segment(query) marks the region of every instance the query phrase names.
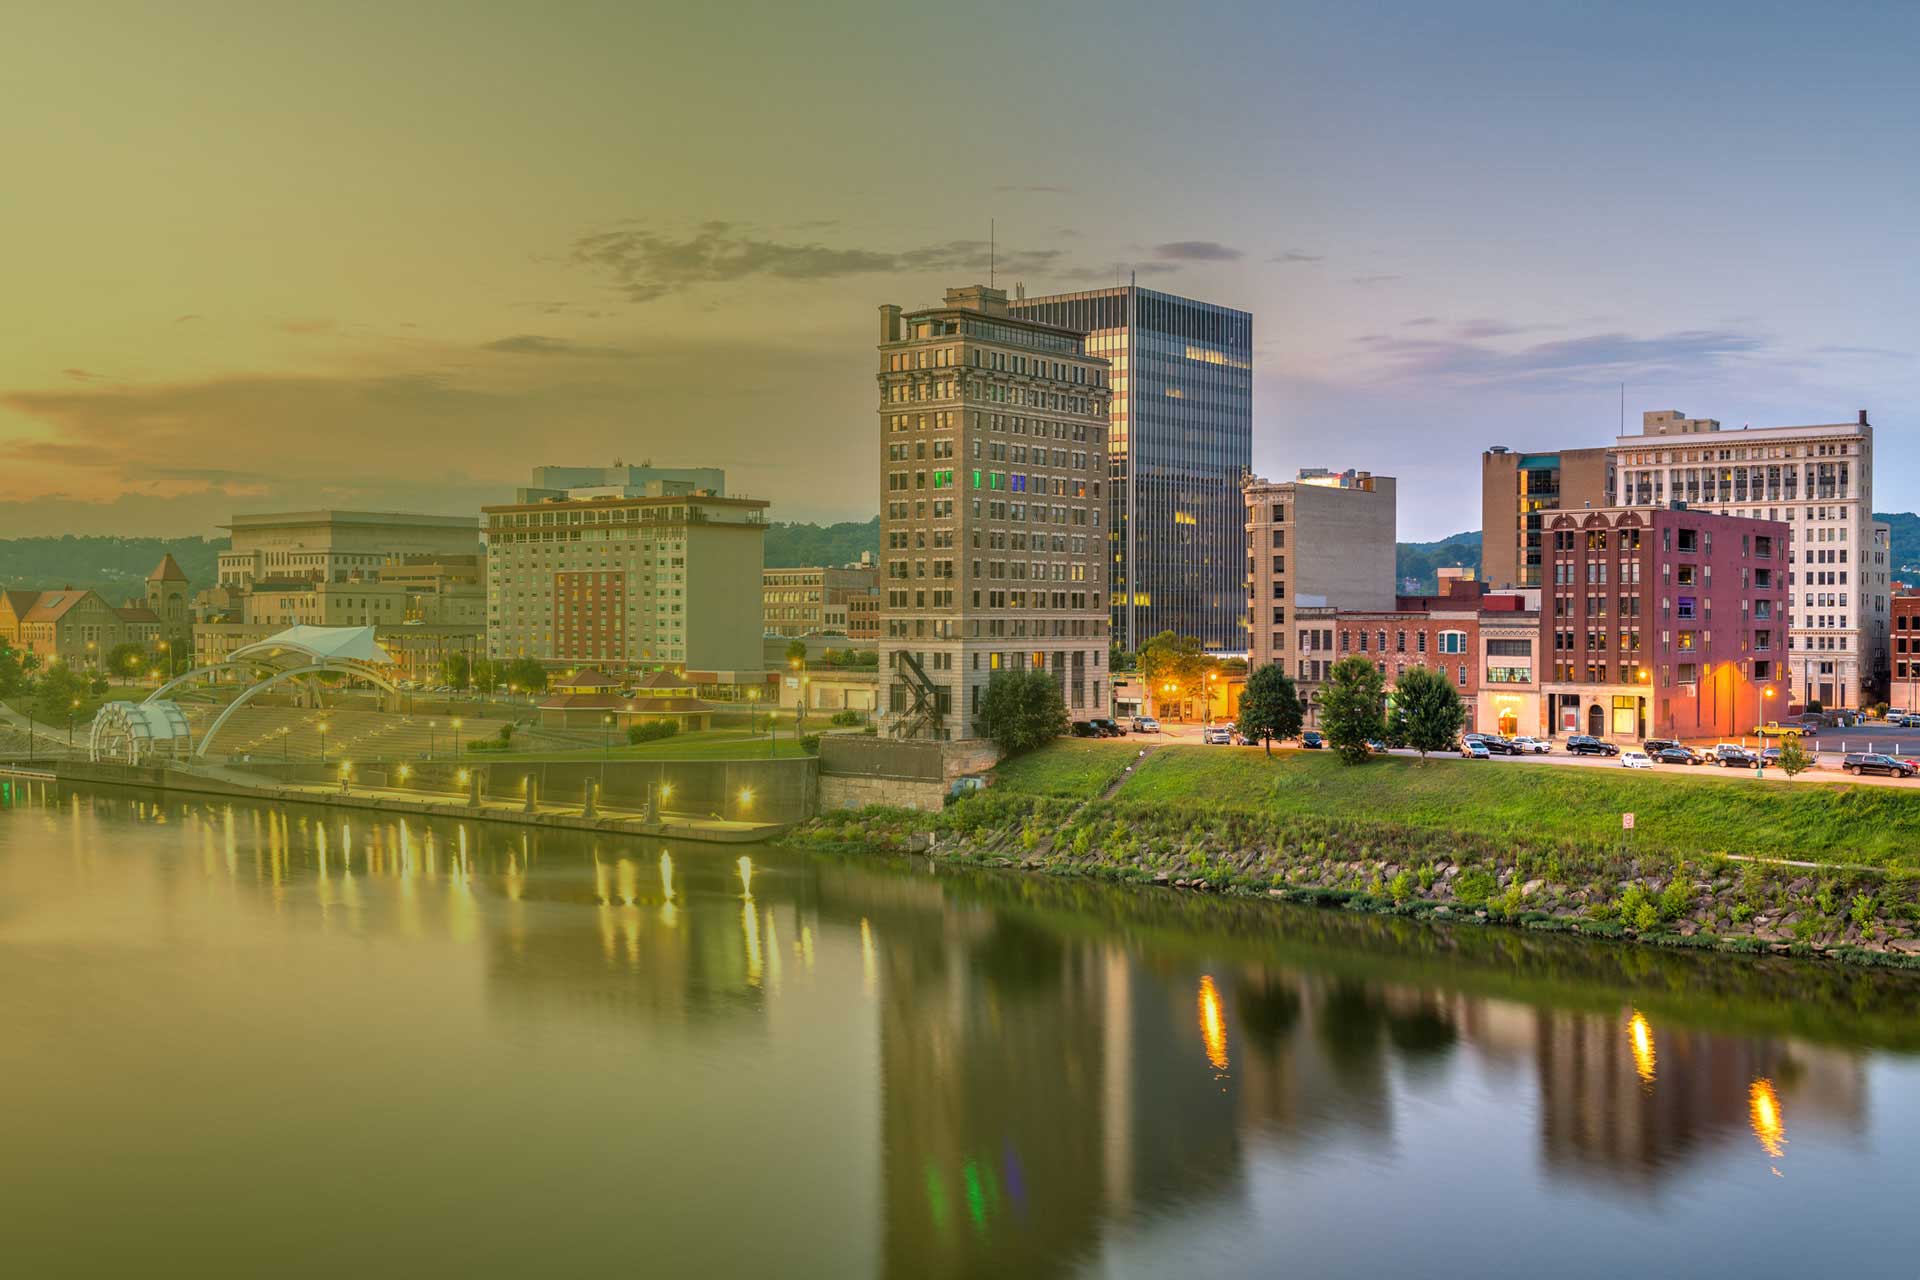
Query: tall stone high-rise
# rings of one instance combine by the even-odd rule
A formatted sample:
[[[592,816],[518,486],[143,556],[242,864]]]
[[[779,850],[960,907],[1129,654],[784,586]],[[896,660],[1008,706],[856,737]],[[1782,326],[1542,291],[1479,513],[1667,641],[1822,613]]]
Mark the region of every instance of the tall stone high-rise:
[[[886,687],[881,715],[887,732],[946,741],[980,737],[979,700],[995,672],[1019,669],[1047,670],[1059,685],[1071,717],[1102,717],[1109,711],[1107,554],[1108,361],[1088,352],[1082,332],[1011,313],[1003,290],[977,285],[947,291],[943,305],[904,314],[899,306],[882,306],[877,368],[882,557],[880,664]]]

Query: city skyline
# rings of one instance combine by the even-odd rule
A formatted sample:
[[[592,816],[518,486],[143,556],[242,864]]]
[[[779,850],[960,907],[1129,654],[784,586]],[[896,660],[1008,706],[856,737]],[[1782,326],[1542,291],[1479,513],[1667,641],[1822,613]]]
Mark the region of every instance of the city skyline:
[[[562,27],[526,9],[448,25],[425,13],[310,13],[296,41],[268,14],[198,3],[161,18],[131,6],[21,17],[20,111],[0,127],[22,180],[0,223],[15,245],[16,322],[0,350],[0,533],[206,534],[229,511],[316,508],[471,511],[515,485],[531,460],[723,465],[780,520],[867,519],[873,512],[865,453],[872,307],[885,298],[920,307],[990,271],[1001,286],[1062,293],[1125,281],[1248,311],[1257,320],[1254,471],[1360,466],[1407,477],[1402,536],[1426,540],[1471,527],[1475,455],[1492,444],[1603,445],[1639,412],[1675,408],[1756,425],[1845,419],[1862,407],[1897,435],[1917,392],[1906,317],[1915,284],[1898,217],[1917,179],[1896,163],[1920,106],[1902,65],[1917,19],[1907,12],[1542,15],[1507,6],[1386,15],[1226,8],[1148,26],[1069,8],[1007,20],[847,5],[825,17],[768,10],[725,31],[738,73],[768,93],[704,75],[721,19],[586,10]],[[919,138],[925,46],[989,65],[1021,94],[983,97],[951,156],[978,196],[928,214],[876,174]],[[1893,450],[1882,471],[1883,508],[1906,509],[1919,475]],[[1124,97],[1124,83],[1212,91]]]

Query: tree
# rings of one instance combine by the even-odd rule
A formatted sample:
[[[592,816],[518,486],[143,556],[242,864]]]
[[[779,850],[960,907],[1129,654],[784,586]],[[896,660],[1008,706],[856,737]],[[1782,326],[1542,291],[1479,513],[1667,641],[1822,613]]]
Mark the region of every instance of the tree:
[[[1049,673],[1039,670],[995,672],[982,694],[977,720],[981,730],[1009,755],[1035,748],[1067,732],[1069,723],[1060,688]]]
[[[798,667],[804,667],[807,657],[807,645],[803,639],[795,638],[789,642],[786,648],[786,656],[789,666]]]
[[[444,656],[441,663],[441,671],[444,682],[456,691],[465,690],[470,684],[470,666],[468,658],[464,653],[454,652]]]
[[[490,658],[482,657],[472,663],[471,680],[474,687],[487,694],[491,694],[501,683],[500,665]]]
[[[123,642],[110,649],[106,658],[106,670],[117,676],[125,678],[141,676],[158,661],[144,646],[133,642]]]
[[[25,685],[25,668],[22,661],[22,655],[5,640],[0,638],[0,697],[10,698],[21,692]]]
[[[511,686],[520,691],[532,693],[543,692],[548,686],[548,674],[546,668],[536,659],[523,657],[512,660],[499,672]]]
[[[1784,774],[1791,778],[1811,767],[1814,763],[1811,756],[1802,745],[1798,735],[1789,735],[1782,744],[1778,761],[1779,767]]]
[[[1442,670],[1417,665],[1400,677],[1395,688],[1389,735],[1394,740],[1415,748],[1423,758],[1430,752],[1451,749],[1466,721],[1467,710],[1453,683]]]
[[[35,681],[33,696],[33,714],[42,721],[50,724],[66,722],[76,711],[76,704],[83,704],[89,695],[88,681],[65,664],[54,664]]]
[[[1113,672],[1121,672],[1135,670],[1136,655],[1132,652],[1126,650],[1117,642],[1110,642],[1109,661],[1109,669]]]
[[[1156,635],[1136,654],[1136,666],[1142,680],[1157,707],[1164,699],[1175,696],[1190,696],[1202,680],[1209,661],[1197,636],[1178,636],[1170,630]]]
[[[1304,711],[1294,683],[1279,663],[1267,663],[1252,672],[1241,697],[1238,722],[1240,734],[1250,740],[1258,738],[1264,742],[1266,752],[1270,757],[1273,740],[1291,738],[1300,732]]]
[[[1385,731],[1382,707],[1384,696],[1384,679],[1368,659],[1353,655],[1334,664],[1320,698],[1320,723],[1328,741],[1347,764],[1361,763],[1371,756],[1369,741],[1383,736]]]

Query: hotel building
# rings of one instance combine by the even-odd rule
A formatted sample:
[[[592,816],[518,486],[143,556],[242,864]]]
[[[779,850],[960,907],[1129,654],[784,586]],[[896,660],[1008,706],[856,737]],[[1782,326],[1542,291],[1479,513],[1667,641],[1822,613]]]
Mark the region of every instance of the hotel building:
[[[881,306],[877,372],[882,549],[880,671],[886,686],[881,710],[887,731],[904,736],[959,740],[980,736],[976,718],[982,691],[996,671],[1021,668],[1049,671],[1060,686],[1070,715],[1080,720],[1108,714],[1107,496],[1108,361],[1089,353],[1081,332],[1011,314],[1003,291],[979,285],[947,291],[943,306],[904,314],[899,306]]]
[[[590,664],[603,670],[667,669],[736,672],[761,670],[763,544],[766,501],[711,494],[633,497],[571,496],[482,508],[487,522],[487,653],[496,659],[531,657],[562,668]]]
[[[1108,528],[1113,636],[1121,648],[1132,651],[1163,631],[1198,637],[1209,652],[1244,652],[1248,646],[1242,569],[1244,524],[1240,485],[1251,468],[1253,374],[1252,319],[1250,313],[1132,286],[1014,300],[1011,314],[1086,333],[1086,350],[1111,362],[1108,449]]]

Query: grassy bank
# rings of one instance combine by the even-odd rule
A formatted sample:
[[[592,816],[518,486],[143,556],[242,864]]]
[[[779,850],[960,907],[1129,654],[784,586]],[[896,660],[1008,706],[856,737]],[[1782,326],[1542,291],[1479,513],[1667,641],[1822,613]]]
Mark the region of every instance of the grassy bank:
[[[1347,767],[1327,753],[1260,753],[1168,745],[1140,757],[1138,744],[1067,742],[1001,765],[994,787],[935,814],[879,809],[822,815],[798,838],[829,847],[907,849],[933,842],[933,856],[950,860],[1346,906],[1379,913],[1485,920],[1686,947],[1797,952],[1904,965],[1920,964],[1920,799],[1898,788],[1756,781],[1748,774],[1708,776],[1389,758]],[[1620,812],[1639,815],[1634,844],[1620,841]]]
[[[1755,781],[1746,771],[1654,772],[1388,757],[1349,767],[1327,752],[1281,751],[1270,759],[1260,752],[1173,745],[1150,752],[1112,798],[1118,808],[1387,822],[1422,828],[1463,831],[1494,840],[1617,843],[1623,811],[1636,813],[1635,847],[1649,851],[1688,854],[1724,853],[1920,869],[1920,791],[1893,787]],[[1134,759],[1138,748],[1125,743],[1065,742],[1003,765],[996,784],[1013,792],[1041,797],[1090,799]]]

